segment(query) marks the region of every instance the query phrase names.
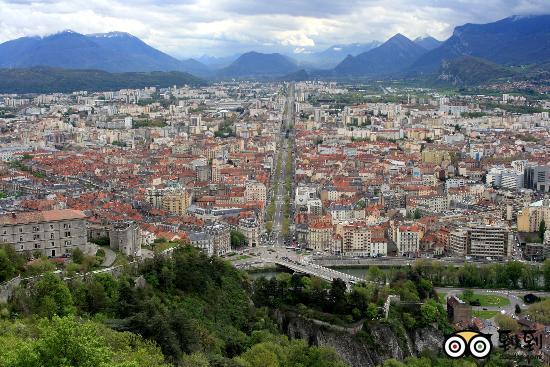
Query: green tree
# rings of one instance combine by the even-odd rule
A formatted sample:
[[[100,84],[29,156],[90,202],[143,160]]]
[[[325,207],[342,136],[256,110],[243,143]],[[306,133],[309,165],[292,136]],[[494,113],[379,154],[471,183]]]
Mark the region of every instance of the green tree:
[[[230,232],[230,236],[231,244],[232,248],[238,248],[247,245],[247,241],[245,235],[241,232],[237,230],[233,230]]]
[[[415,283],[410,280],[408,280],[404,282],[399,291],[401,298],[403,301],[412,302],[419,302],[420,298]]]
[[[75,309],[74,308],[72,296],[67,286],[55,275],[51,273],[45,273],[31,288],[30,294],[33,313],[43,317],[51,318],[55,315],[60,316],[65,316],[74,313]]]
[[[421,314],[423,322],[428,323],[432,323],[436,321],[438,317],[438,312],[437,307],[429,303],[424,303],[421,307]]]
[[[249,367],[277,367],[281,366],[280,359],[282,359],[283,353],[283,349],[278,345],[269,341],[264,343],[256,344],[240,357],[238,357],[236,361],[243,362],[244,366]]]
[[[529,315],[535,321],[540,322],[546,324],[550,323],[550,299],[549,299],[533,304],[529,308],[525,313]]]
[[[406,329],[411,330],[416,326],[416,319],[410,313],[404,312],[403,314],[402,312],[402,317],[403,325],[404,325]]]
[[[375,303],[370,303],[368,306],[366,314],[366,317],[372,320],[378,318],[379,312],[378,308]]]
[[[0,248],[0,283],[4,282],[12,278],[16,274],[16,270],[14,265],[6,252],[4,248]]]
[[[337,314],[342,314],[345,312],[346,302],[347,301],[346,297],[346,293],[347,287],[345,282],[339,278],[335,278],[331,284],[331,288],[329,294],[330,299],[333,312]]]
[[[519,284],[518,284],[521,277],[523,273],[523,264],[517,261],[511,261],[506,264],[506,273],[508,278],[512,284],[513,288],[518,288]]]
[[[208,358],[203,354],[199,352],[195,353],[193,353],[189,355],[183,355],[181,360],[178,365],[181,367],[210,367],[210,364]]]
[[[539,229],[538,229],[540,241],[543,242],[544,240],[544,235],[546,231],[546,224],[544,220],[545,219],[542,219],[539,225]]]
[[[158,367],[165,366],[160,350],[150,342],[145,342],[135,334],[115,332],[100,324],[88,321],[84,322],[78,321],[70,317],[61,318],[57,317],[39,322],[37,330],[32,333],[28,329],[26,335],[35,333],[35,337],[27,337],[23,331],[28,327],[19,324],[19,332],[14,332],[10,335],[0,335],[0,344],[4,346],[9,343],[10,349],[0,348],[0,365],[10,367],[94,367],[98,366],[107,367],[135,367],[139,366],[152,367]]]
[[[77,248],[72,251],[72,258],[73,262],[78,264],[82,264],[84,260],[84,256],[85,256],[83,252],[80,248]]]
[[[518,332],[521,328],[518,322],[512,318],[506,315],[501,314],[497,314],[494,319],[496,324],[503,330],[509,330],[513,332]]]
[[[386,280],[386,278],[385,274],[379,267],[375,266],[370,266],[367,271],[365,278],[370,281],[377,283],[381,283],[385,284]]]
[[[550,291],[550,259],[546,259],[544,263],[543,268],[544,283],[544,287],[546,291]]]

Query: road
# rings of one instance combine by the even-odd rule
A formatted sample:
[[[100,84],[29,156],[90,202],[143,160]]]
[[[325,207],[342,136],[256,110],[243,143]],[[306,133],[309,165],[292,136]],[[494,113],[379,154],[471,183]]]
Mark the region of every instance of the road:
[[[526,294],[531,293],[541,297],[550,297],[550,292],[545,292],[522,290],[504,290],[482,289],[477,289],[471,289],[475,294],[488,295],[495,295],[504,297],[509,300],[510,304],[503,306],[472,306],[473,311],[480,310],[503,312],[511,316],[511,315],[515,314],[515,305],[518,304],[523,311],[527,306],[522,298]],[[454,295],[460,295],[467,288],[436,288],[436,291],[440,293],[445,293],[447,297]]]
[[[90,243],[89,242],[86,246],[84,253],[91,256],[95,256],[97,252],[100,248],[104,250],[105,254],[105,257],[103,261],[100,265],[102,267],[111,267],[115,261],[116,259],[116,253],[108,247],[101,247],[96,244]]]
[[[285,112],[283,119],[283,123],[281,131],[281,136],[280,149],[279,153],[281,157],[281,161],[278,184],[271,195],[275,195],[275,209],[273,217],[272,232],[270,239],[275,246],[284,246],[285,238],[282,232],[283,228],[285,190],[286,168],[285,170],[289,149],[289,138],[286,137],[286,129],[294,125],[295,109],[294,85],[290,84],[288,89]]]

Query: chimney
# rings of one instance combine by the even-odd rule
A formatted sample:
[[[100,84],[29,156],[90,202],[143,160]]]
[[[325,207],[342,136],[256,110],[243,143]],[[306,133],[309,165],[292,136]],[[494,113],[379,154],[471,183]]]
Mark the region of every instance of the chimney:
[[[14,218],[14,220],[17,216],[15,212],[12,212],[12,218]]]

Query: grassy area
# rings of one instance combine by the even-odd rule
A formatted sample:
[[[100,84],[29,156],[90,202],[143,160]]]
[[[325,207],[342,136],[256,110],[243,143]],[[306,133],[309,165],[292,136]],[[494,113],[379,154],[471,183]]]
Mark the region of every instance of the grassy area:
[[[129,262],[126,256],[119,252],[116,252],[116,258],[112,266],[114,267],[124,265],[128,265]]]
[[[235,261],[244,260],[251,258],[251,256],[245,255],[241,255],[233,258],[231,258],[231,261]]]
[[[439,301],[444,304],[446,303],[446,297],[447,293],[442,292],[438,292]]]
[[[498,311],[482,310],[475,310],[477,311],[473,311],[472,314],[475,318],[476,317],[483,319],[488,319],[493,318],[497,313],[498,315]]]
[[[480,302],[480,306],[505,306],[511,304],[508,298],[502,296],[486,294],[479,294],[475,293],[470,297],[465,297],[463,293],[459,297],[464,300],[468,301],[472,301],[477,300]]]

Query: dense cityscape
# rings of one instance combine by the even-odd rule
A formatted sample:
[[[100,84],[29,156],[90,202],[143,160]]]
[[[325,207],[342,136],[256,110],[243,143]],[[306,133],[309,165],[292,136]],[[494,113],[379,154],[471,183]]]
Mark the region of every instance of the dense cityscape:
[[[542,366],[550,364],[550,108],[548,74],[500,75],[471,84],[442,85],[422,79],[359,77],[349,70],[362,56],[349,56],[333,70],[346,70],[346,77],[324,74],[318,69],[278,71],[282,75],[236,74],[238,60],[215,74],[155,74],[155,69],[138,71],[126,88],[123,72],[106,69],[118,81],[104,85],[84,68],[76,77],[64,69],[52,69],[52,73],[65,73],[45,88],[33,73],[49,73],[48,69],[12,69],[0,66],[0,146],[0,345],[0,366],[184,366],[287,367],[378,366]],[[398,34],[371,51],[409,39]],[[72,31],[57,36],[76,37]],[[91,84],[78,84],[90,76]]]

